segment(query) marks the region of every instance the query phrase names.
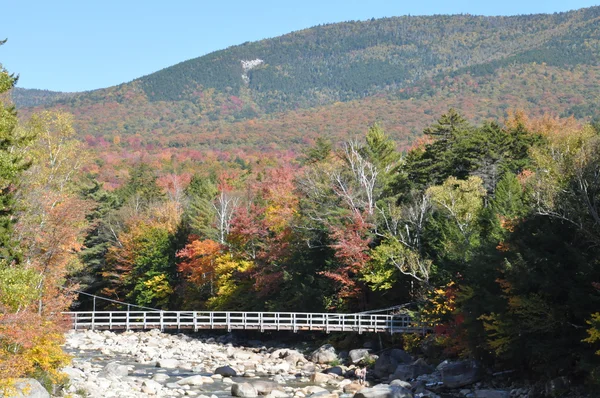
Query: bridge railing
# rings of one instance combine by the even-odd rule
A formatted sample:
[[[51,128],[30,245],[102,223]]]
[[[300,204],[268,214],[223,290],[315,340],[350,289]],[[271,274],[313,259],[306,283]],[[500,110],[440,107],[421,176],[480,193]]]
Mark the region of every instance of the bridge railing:
[[[191,329],[195,331],[202,329],[224,329],[289,330],[296,332],[302,330],[341,331],[398,333],[425,332],[424,327],[412,321],[409,315],[361,314],[303,313],[283,312],[245,312],[223,311],[216,312],[198,311],[90,311],[88,312],[69,312],[64,314],[69,317],[74,329],[147,329],[158,328],[162,330],[167,329]]]

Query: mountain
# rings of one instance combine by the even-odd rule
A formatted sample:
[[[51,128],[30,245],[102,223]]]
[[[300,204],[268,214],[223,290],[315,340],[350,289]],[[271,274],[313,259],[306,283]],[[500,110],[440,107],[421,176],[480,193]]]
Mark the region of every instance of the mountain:
[[[317,136],[328,135],[335,139],[363,133],[368,124],[379,121],[394,138],[406,145],[451,105],[476,121],[487,118],[501,118],[512,108],[587,118],[595,116],[600,90],[600,6],[563,13],[497,17],[464,15],[408,16],[322,25],[274,38],[235,46],[184,62],[118,86],[66,96],[43,106],[50,108],[67,110],[75,115],[78,130],[91,146],[107,147],[117,142],[120,148],[153,150],[163,148],[283,150],[303,148]],[[26,115],[35,109],[29,108],[20,113]],[[24,105],[15,94],[17,104]]]
[[[32,89],[27,89],[16,87],[11,90],[11,97],[17,108],[33,107],[47,105],[61,99],[65,99],[73,96],[76,93],[59,92],[46,90]]]

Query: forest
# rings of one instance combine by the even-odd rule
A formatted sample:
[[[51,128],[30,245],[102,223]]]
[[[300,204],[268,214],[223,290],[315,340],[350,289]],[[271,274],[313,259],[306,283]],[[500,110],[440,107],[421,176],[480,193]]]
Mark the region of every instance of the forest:
[[[77,290],[159,309],[285,310],[353,312],[406,303],[418,318],[436,329],[429,336],[405,336],[404,348],[418,350],[419,344],[428,344],[447,357],[476,358],[495,370],[517,369],[522,377],[545,380],[563,375],[596,389],[600,381],[600,240],[600,124],[510,110],[504,118],[472,122],[455,109],[447,109],[413,141],[401,147],[376,123],[357,137],[331,141],[324,134],[302,150],[248,157],[229,154],[188,161],[183,168],[168,154],[161,168],[141,158],[122,171],[122,183],[106,184],[101,181],[103,162],[90,144],[76,138],[73,116],[62,111],[39,111],[20,121],[7,96],[16,78],[3,69],[0,74],[0,206],[0,382],[29,374],[50,384],[62,382],[59,369],[70,360],[60,349],[65,327],[60,311],[89,308],[90,304],[75,294]]]

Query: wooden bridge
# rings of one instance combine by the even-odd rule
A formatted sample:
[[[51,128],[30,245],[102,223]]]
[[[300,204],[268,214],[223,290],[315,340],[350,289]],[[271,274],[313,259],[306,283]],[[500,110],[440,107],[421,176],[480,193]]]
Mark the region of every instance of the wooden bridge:
[[[96,330],[144,330],[148,329],[197,331],[208,329],[225,329],[229,331],[236,329],[257,330],[263,331],[270,330],[289,330],[294,332],[303,331],[347,332],[402,333],[424,333],[428,328],[413,322],[408,315],[369,313],[344,314],[334,313],[255,312],[157,311],[104,311],[70,312],[64,313],[75,330],[87,329]]]

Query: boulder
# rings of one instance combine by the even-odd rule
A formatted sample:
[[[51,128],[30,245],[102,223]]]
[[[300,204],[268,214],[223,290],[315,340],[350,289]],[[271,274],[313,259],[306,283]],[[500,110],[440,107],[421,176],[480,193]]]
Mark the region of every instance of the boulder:
[[[372,388],[364,388],[360,390],[354,394],[353,398],[414,398],[411,390],[405,388],[400,386],[379,385]]]
[[[290,364],[295,366],[299,362],[306,362],[306,359],[303,354],[295,350],[287,349],[279,349],[271,353],[270,357],[275,360],[282,359]]]
[[[377,377],[382,378],[386,378],[390,375],[394,373],[399,364],[409,364],[413,362],[412,356],[403,350],[397,349],[390,349],[392,350],[385,351],[381,354],[375,363],[374,367],[373,372]]]
[[[110,362],[106,364],[102,371],[99,372],[98,377],[107,377],[112,376],[123,377],[128,375],[128,367],[117,362]]]
[[[413,379],[421,375],[425,374],[429,374],[433,372],[434,368],[426,363],[423,359],[419,359],[411,364],[402,364],[398,365],[394,373],[390,376],[390,380],[405,380]]]
[[[326,383],[333,378],[332,377],[331,375],[319,372],[315,372],[310,376],[310,380],[312,383],[319,384]]]
[[[257,392],[258,395],[266,395],[279,388],[279,386],[277,383],[263,380],[258,380],[251,383],[254,387]]]
[[[257,397],[258,395],[257,391],[254,386],[249,383],[234,383],[231,388],[231,395],[236,397],[251,398]]]
[[[324,364],[329,363],[338,359],[335,349],[331,344],[325,344],[318,349],[313,352],[311,356],[311,361],[320,364]]]
[[[445,361],[440,364],[437,369],[440,371],[443,385],[448,388],[458,388],[472,384],[480,380],[482,376],[482,367],[478,362],[474,361],[465,360],[463,361],[459,361],[453,362]]]
[[[237,376],[237,373],[232,367],[228,366],[222,366],[215,369],[214,373],[220,375],[224,377],[233,377]]]
[[[333,374],[339,376],[343,376],[345,372],[343,368],[339,366],[335,366],[325,370],[324,373],[329,374]]]
[[[371,350],[369,349],[355,349],[350,351],[349,350],[349,354],[350,362],[353,364],[357,364],[370,357]]]
[[[501,390],[481,389],[483,390],[475,390],[474,393],[475,398],[510,398],[510,393],[509,391]]]
[[[50,398],[50,395],[38,381],[34,379],[28,378],[24,378],[20,379],[16,379],[13,385],[14,391],[11,392],[11,394],[6,395],[7,397],[26,398]]]

